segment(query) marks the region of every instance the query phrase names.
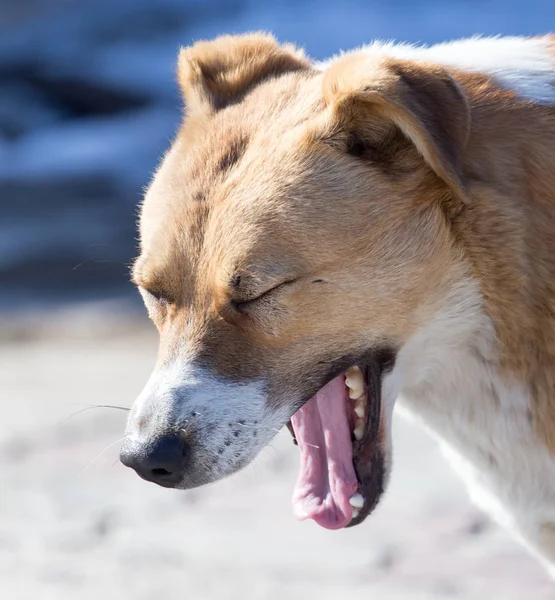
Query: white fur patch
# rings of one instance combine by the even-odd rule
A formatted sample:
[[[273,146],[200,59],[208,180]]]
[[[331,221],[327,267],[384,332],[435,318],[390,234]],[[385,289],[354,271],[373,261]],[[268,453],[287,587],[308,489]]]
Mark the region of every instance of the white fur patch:
[[[289,417],[286,408],[270,409],[267,405],[267,396],[263,382],[236,383],[224,380],[193,364],[176,360],[170,365],[155,370],[131,410],[126,431],[126,438],[133,444],[146,444],[155,437],[177,427],[181,429],[186,440],[188,431],[194,435],[195,451],[199,457],[199,476],[208,476],[213,479],[228,475],[252,460],[256,455],[275,435]]]
[[[543,523],[555,523],[555,460],[538,440],[530,422],[530,393],[520,382],[503,380],[495,370],[495,337],[492,324],[482,311],[480,295],[476,285],[470,282],[454,291],[444,308],[429,325],[415,335],[399,353],[394,370],[390,375],[402,389],[398,402],[401,411],[418,419],[439,439],[451,463],[467,483],[472,499],[499,522],[519,535],[535,552],[555,566],[555,556],[547,556],[538,546]]]
[[[473,38],[440,44],[428,47],[377,41],[369,45],[347,53],[361,52],[406,60],[429,62],[473,73],[480,73],[494,77],[501,87],[515,91],[521,97],[542,103],[555,104],[555,56],[553,39],[549,37],[526,38],[520,37],[496,37],[494,38]],[[323,70],[342,55],[316,65],[319,69]]]

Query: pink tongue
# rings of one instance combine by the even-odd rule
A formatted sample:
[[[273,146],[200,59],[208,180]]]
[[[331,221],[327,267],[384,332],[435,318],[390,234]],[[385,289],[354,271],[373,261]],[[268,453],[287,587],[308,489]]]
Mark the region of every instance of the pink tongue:
[[[352,509],[348,499],[357,491],[357,481],[353,465],[351,434],[346,411],[348,399],[345,386],[345,377],[341,375],[330,382],[303,406],[291,419],[297,441],[301,454],[300,471],[293,495],[294,514],[301,520],[312,518],[321,526],[330,529],[344,528],[351,521]]]

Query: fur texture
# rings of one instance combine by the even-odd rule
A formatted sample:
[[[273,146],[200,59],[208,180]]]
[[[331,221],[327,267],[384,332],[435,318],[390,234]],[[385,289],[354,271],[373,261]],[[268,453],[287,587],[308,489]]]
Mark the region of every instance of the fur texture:
[[[395,403],[421,420],[444,444],[475,498],[502,523],[515,531],[552,570],[555,563],[555,336],[555,60],[552,38],[470,40],[428,48],[375,44],[314,67],[298,50],[259,34],[199,43],[181,54],[178,76],[189,108],[184,124],[147,193],[141,216],[141,253],[133,274],[161,336],[157,374],[129,418],[128,437],[146,444],[156,432],[183,427],[187,414],[199,413],[189,442],[214,463],[198,460],[191,463],[188,482],[224,476],[239,466],[218,450],[224,426],[246,419],[257,420],[258,435],[231,442],[231,449],[249,461],[275,432],[335,371],[347,368],[370,349],[385,344],[398,352],[394,369],[384,378],[386,466],[391,467],[390,415]]]

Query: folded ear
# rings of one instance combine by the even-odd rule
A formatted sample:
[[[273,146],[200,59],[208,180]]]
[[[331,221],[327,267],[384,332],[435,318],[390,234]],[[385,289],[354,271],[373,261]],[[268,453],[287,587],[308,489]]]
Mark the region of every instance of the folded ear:
[[[369,116],[380,117],[396,127],[410,140],[425,161],[461,200],[468,201],[463,174],[463,155],[470,129],[470,108],[464,93],[452,77],[442,68],[405,61],[356,53],[338,60],[329,67],[324,76],[324,96],[332,111],[333,127],[338,130],[351,128],[364,141],[366,132],[369,140],[377,135],[364,129],[371,127],[372,121]]]
[[[311,68],[303,52],[292,45],[279,45],[272,35],[259,33],[238,36],[222,36],[212,41],[202,41],[180,51],[178,63],[178,78],[189,111],[205,110],[212,111],[218,110],[229,104],[237,101],[251,88],[265,79],[288,72]]]

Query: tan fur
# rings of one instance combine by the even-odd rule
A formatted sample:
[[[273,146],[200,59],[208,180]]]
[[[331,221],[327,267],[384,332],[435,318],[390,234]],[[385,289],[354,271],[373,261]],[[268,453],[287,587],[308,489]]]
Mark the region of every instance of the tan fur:
[[[397,125],[405,116],[394,111],[404,103],[397,90],[391,107],[382,109],[400,75],[420,77],[424,85],[427,70],[400,62],[369,65],[366,57],[349,56],[348,64],[337,63],[322,84],[320,77],[304,68],[295,51],[274,46],[272,40],[257,36],[244,40],[228,37],[183,52],[180,59],[180,79],[185,95],[195,107],[194,95],[203,96],[207,84],[230,101],[269,74],[285,74],[259,87],[241,104],[210,116],[192,112],[149,193],[143,216],[143,247],[147,255],[155,243],[165,270],[180,269],[181,285],[160,274],[166,292],[189,303],[199,285],[216,288],[202,291],[207,298],[216,293],[221,305],[206,307],[209,311],[226,310],[225,302],[234,292],[228,288],[236,270],[258,266],[251,246],[261,258],[283,256],[291,244],[300,246],[292,259],[290,270],[318,272],[330,263],[363,262],[375,265],[371,287],[390,290],[387,298],[363,289],[359,301],[374,308],[370,312],[351,307],[356,326],[366,329],[359,320],[369,321],[374,332],[400,339],[418,325],[412,314],[434,281],[446,278],[458,254],[463,252],[480,283],[501,343],[502,363],[508,374],[531,383],[536,393],[531,415],[545,443],[555,450],[555,412],[552,407],[555,371],[546,365],[555,365],[555,261],[552,245],[555,217],[551,168],[554,160],[555,113],[552,107],[538,107],[514,98],[512,93],[495,89],[481,76],[453,73],[472,108],[472,127],[467,141],[467,106],[443,71],[429,70],[428,77],[436,86],[448,79],[447,90],[461,106],[454,145],[445,158],[419,148],[437,173],[439,160],[454,172],[444,176],[451,186],[463,176],[472,201],[451,220],[452,234],[443,219],[443,190],[407,147],[395,156],[400,177],[391,183],[383,173],[356,173],[362,169],[321,142],[327,135],[346,134],[344,120],[349,117],[357,126],[363,121],[372,132],[386,130],[388,117]],[[275,233],[273,219],[286,205],[283,191],[295,180],[297,197],[309,197],[312,205],[288,225],[287,240]],[[316,328],[329,321],[335,295],[318,293],[307,297],[298,290],[283,300],[309,304]],[[246,280],[259,279],[245,294],[253,296],[288,274],[246,273]],[[218,148],[225,154],[238,145],[247,146],[239,164],[230,166],[232,172],[218,169]],[[361,261],[360,247],[379,247],[388,242],[391,254],[376,262],[370,253]],[[304,316],[288,322],[288,331],[304,334],[309,327]],[[188,281],[200,264],[217,280]],[[337,238],[350,242],[339,253],[336,242],[322,247],[320,238]],[[351,97],[359,91],[376,103],[376,111]],[[403,262],[405,270],[396,282],[388,262]],[[151,235],[164,230],[163,241],[149,239],[148,223],[157,223]],[[210,65],[209,75],[199,81],[190,73],[204,74],[195,65]],[[353,180],[360,175],[361,181],[343,193],[341,179]],[[144,260],[139,283],[152,286]],[[238,262],[223,255],[231,238]],[[334,197],[343,201],[337,211],[325,207]],[[394,250],[404,238],[406,261]],[[341,91],[342,115],[332,96]],[[325,106],[319,93],[322,85],[331,106]],[[165,212],[162,221],[152,218],[152,212]],[[379,205],[368,200],[372,197],[388,199]],[[326,167],[333,161],[337,172],[331,175]],[[336,324],[342,339],[345,323]],[[406,240],[421,238],[416,248]],[[258,56],[258,62],[247,63],[250,55]],[[371,224],[371,235],[360,223]],[[379,306],[389,307],[384,316]]]
[[[444,69],[434,66],[415,65],[408,61],[385,60],[370,56],[362,58],[354,53],[332,65],[325,75],[323,83],[325,100],[334,108],[336,119],[344,126],[352,128],[355,123],[358,131],[370,136],[375,128],[363,132],[372,122],[365,113],[365,106],[373,114],[382,117],[396,126],[409,138],[435,173],[444,180],[460,199],[465,200],[462,159],[469,133],[470,113],[466,98],[456,82]]]
[[[309,68],[309,64],[302,51],[290,45],[282,46],[278,45],[272,36],[261,34],[253,34],[239,38],[231,36],[222,36],[211,42],[199,42],[194,47],[182,50],[179,57],[178,77],[190,111],[197,109],[219,109],[232,101],[234,102],[251,87],[265,79],[291,71],[296,71]]]
[[[465,278],[477,280],[488,318],[493,322],[498,349],[498,369],[506,379],[526,386],[531,392],[530,418],[540,444],[555,453],[555,126],[555,107],[523,100],[488,77],[439,66],[354,53],[336,62],[324,74],[313,69],[299,51],[261,35],[202,42],[180,54],[179,77],[189,112],[148,193],[141,216],[141,256],[134,269],[134,282],[162,297],[161,302],[146,294],[147,307],[161,334],[161,363],[184,349],[221,376],[244,382],[264,375],[270,389],[286,388],[293,397],[304,397],[314,364],[385,341],[399,348],[424,325]],[[554,548],[552,526],[545,527],[541,543]]]

